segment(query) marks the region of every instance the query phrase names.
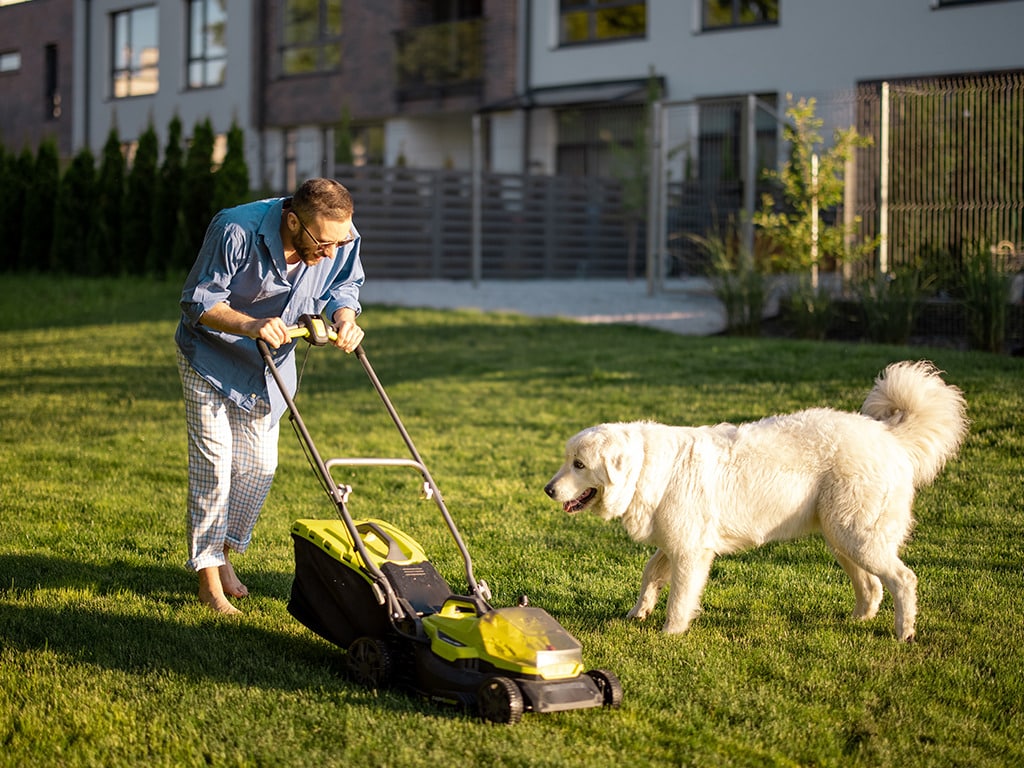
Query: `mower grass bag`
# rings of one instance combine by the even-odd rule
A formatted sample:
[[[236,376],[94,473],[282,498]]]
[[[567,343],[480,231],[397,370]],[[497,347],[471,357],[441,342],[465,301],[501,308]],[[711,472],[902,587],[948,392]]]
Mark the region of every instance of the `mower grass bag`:
[[[294,522],[291,531],[294,544],[296,568],[288,610],[301,623],[323,638],[346,649],[357,637],[384,637],[392,631],[382,595],[367,572],[343,522],[339,520],[300,519]],[[385,574],[397,596],[417,615],[436,613],[452,593],[448,584],[429,561],[418,543],[390,524],[381,520],[370,519],[353,521],[371,559]]]

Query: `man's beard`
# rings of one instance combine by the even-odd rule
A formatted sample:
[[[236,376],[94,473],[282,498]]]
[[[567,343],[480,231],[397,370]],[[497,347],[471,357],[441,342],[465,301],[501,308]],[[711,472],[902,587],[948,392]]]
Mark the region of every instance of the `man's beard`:
[[[296,251],[301,261],[307,266],[314,266],[320,262],[324,257],[321,251],[302,243],[296,245]]]

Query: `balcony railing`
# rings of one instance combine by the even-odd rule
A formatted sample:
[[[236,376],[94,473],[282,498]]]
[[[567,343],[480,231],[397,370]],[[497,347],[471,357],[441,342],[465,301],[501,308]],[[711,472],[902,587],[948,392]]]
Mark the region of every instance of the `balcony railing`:
[[[399,101],[482,93],[483,77],[483,19],[473,19],[435,24],[396,31],[396,94]]]

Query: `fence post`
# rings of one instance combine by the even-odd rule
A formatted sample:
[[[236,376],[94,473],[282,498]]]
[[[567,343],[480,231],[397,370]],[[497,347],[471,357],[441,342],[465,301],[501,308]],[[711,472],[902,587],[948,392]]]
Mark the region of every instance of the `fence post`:
[[[472,118],[472,180],[471,241],[471,268],[472,286],[477,287],[482,279],[482,160],[481,137],[481,119],[479,114],[474,114]]]
[[[747,94],[745,114],[743,187],[743,206],[741,226],[742,243],[741,258],[744,262],[750,262],[743,265],[747,268],[753,268],[754,238],[753,216],[756,204],[756,182],[757,168],[756,145],[756,127],[757,99],[755,93]]]
[[[879,259],[878,266],[880,279],[888,274],[888,224],[889,190],[889,82],[883,82],[881,87],[880,162],[879,221]]]
[[[662,103],[660,99],[653,101],[648,129],[650,140],[650,165],[648,177],[647,233],[646,260],[647,295],[653,295],[655,290],[663,288],[663,269],[660,262],[663,251],[661,245],[664,234],[661,215],[662,203],[660,199],[662,167],[661,161],[662,129]]]

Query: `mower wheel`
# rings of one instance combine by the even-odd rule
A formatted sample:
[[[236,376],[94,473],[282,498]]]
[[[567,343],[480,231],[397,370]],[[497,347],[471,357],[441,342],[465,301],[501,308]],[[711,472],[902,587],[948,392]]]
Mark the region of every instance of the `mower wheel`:
[[[372,689],[376,689],[386,686],[390,680],[392,665],[392,654],[385,642],[377,638],[363,636],[353,641],[349,647],[346,656],[346,667],[349,674],[356,683]]]
[[[588,670],[586,673],[594,682],[603,695],[603,706],[617,709],[620,705],[622,700],[622,689],[620,681],[615,674],[610,671],[601,669]]]
[[[523,695],[515,682],[507,677],[498,676],[489,678],[480,685],[477,692],[477,704],[480,717],[485,720],[496,723],[512,725],[519,722],[523,714],[525,708]]]

